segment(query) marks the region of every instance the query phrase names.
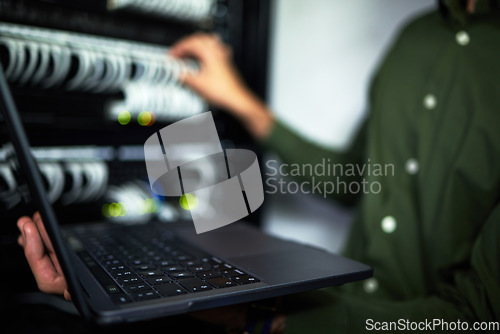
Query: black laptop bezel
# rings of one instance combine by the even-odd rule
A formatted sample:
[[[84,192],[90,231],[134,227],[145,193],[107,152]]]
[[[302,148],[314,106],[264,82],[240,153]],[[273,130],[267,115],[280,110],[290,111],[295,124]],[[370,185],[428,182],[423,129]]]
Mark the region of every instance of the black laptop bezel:
[[[59,224],[48,198],[44,195],[46,192],[41,175],[30,149],[30,145],[25,131],[21,121],[9,87],[5,77],[4,70],[0,63],[0,111],[3,115],[3,120],[6,125],[9,137],[12,143],[19,164],[20,172],[26,182],[35,205],[38,209],[43,220],[44,224],[57,256],[68,285],[68,289],[72,297],[72,300],[82,316],[87,319],[91,319],[91,313],[87,304],[84,298],[84,293],[79,285],[75,271],[71,264],[71,255],[60,231]]]

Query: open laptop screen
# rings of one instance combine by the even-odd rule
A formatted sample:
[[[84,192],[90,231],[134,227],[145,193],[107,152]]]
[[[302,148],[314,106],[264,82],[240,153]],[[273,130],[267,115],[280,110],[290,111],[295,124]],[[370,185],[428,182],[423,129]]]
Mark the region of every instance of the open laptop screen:
[[[43,218],[45,227],[53,245],[65,276],[74,302],[77,307],[83,315],[88,314],[88,309],[83,300],[82,292],[77,283],[74,271],[71,266],[72,254],[62,236],[56,217],[48,199],[45,186],[38,167],[32,154],[29,143],[3,72],[0,65],[0,137],[2,145],[1,161],[3,173],[10,173],[6,182],[2,186],[1,192],[2,198],[7,199],[6,205],[16,206],[19,201],[23,202],[25,208],[38,210]],[[8,168],[9,172],[5,172]]]

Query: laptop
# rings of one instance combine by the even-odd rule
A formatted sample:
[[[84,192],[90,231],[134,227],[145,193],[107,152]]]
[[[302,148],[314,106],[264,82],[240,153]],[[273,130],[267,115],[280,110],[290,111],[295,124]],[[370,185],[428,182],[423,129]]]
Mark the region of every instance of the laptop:
[[[203,234],[197,234],[192,222],[177,222],[171,223],[151,222],[146,224],[125,226],[108,222],[100,222],[60,226],[46,193],[42,178],[36,162],[32,155],[30,146],[3,72],[0,69],[0,126],[5,127],[10,141],[4,147],[10,148],[9,163],[14,164],[27,185],[19,187],[29,196],[40,213],[63,270],[74,303],[84,319],[99,324],[106,324],[138,321],[228,305],[264,299],[347,283],[372,277],[372,268],[364,264],[309,246],[266,235],[258,229],[242,222],[237,222]]]

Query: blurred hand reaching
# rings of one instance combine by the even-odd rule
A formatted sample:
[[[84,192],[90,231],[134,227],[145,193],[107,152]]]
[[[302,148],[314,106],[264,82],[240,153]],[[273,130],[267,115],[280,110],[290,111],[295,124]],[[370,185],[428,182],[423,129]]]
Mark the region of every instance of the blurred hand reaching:
[[[232,50],[220,40],[217,36],[203,33],[198,33],[189,36],[179,41],[170,49],[169,54],[175,57],[182,58],[190,57],[195,58],[199,62],[200,68],[197,73],[186,73],[180,78],[182,82],[197,92],[211,104],[225,109],[239,118],[258,139],[262,139],[266,137],[272,125],[272,116],[265,104],[254,94],[246,86],[232,62]]]
[[[218,106],[229,109],[235,108],[238,101],[245,99],[249,93],[232,63],[232,53],[230,48],[221,42],[219,38],[213,35],[199,33],[190,36],[181,40],[172,47],[169,52],[172,56],[181,58],[188,57],[192,57],[197,59],[200,65],[200,69],[198,73],[186,73],[181,77],[181,81],[195,90],[212,104]]]

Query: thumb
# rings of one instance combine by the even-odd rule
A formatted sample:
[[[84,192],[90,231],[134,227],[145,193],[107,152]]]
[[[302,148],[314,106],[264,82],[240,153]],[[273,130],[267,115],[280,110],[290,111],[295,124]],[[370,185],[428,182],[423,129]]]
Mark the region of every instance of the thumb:
[[[71,296],[68,290],[66,288],[64,291],[64,296],[65,300],[70,301],[71,301]]]
[[[199,80],[200,82],[200,74],[198,73],[193,73],[190,71],[186,71],[179,76],[179,80],[182,84],[186,85],[196,91],[199,92],[200,85]]]

